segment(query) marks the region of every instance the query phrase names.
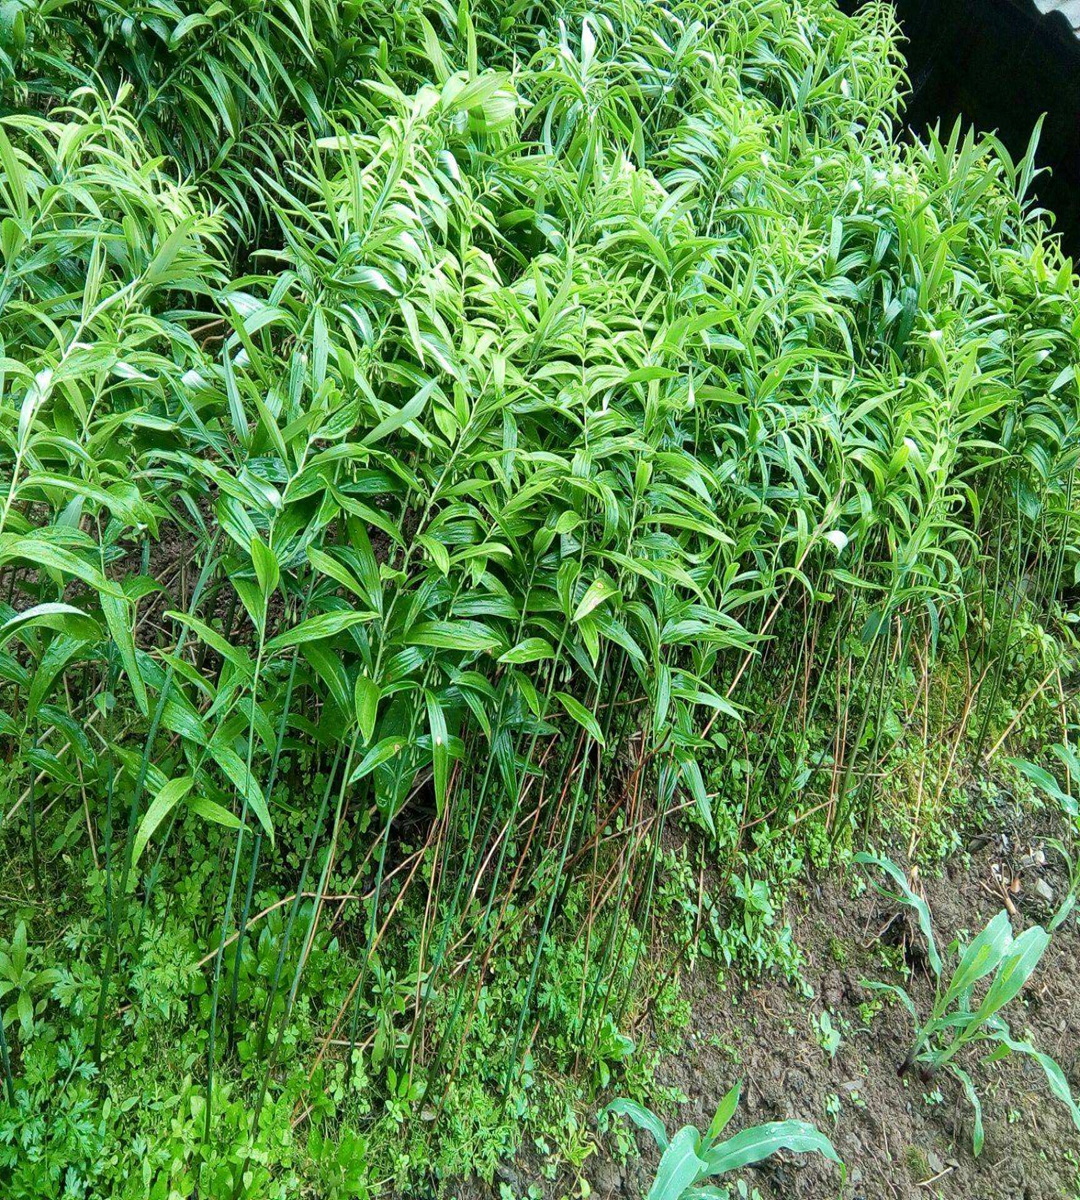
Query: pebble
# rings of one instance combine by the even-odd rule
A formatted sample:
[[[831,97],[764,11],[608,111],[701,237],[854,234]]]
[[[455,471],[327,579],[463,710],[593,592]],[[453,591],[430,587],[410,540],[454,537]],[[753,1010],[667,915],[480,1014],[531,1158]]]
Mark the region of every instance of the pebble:
[[[1035,883],[1035,891],[1045,902],[1049,904],[1053,903],[1054,897],[1054,892],[1052,888],[1041,876]]]

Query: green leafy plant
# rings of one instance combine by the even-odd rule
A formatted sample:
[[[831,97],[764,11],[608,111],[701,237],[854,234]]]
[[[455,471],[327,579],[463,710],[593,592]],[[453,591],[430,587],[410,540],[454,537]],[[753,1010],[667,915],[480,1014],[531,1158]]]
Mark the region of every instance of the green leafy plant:
[[[684,1126],[668,1139],[664,1125],[656,1115],[636,1102],[622,1098],[614,1100],[605,1111],[618,1115],[625,1115],[654,1138],[662,1156],[646,1200],[723,1200],[731,1195],[729,1188],[708,1181],[761,1162],[782,1151],[820,1154],[841,1167],[841,1177],[845,1175],[843,1165],[830,1141],[811,1124],[793,1120],[769,1123],[745,1129],[725,1139],[721,1136],[737,1110],[742,1084],[736,1084],[723,1099],[708,1130],[703,1133],[692,1126]]]
[[[50,967],[37,967],[35,955],[28,947],[26,922],[20,921],[17,925],[11,942],[0,947],[0,1009],[4,1026],[11,1026],[17,1021],[23,1039],[29,1038],[33,1032],[35,1019],[44,1010],[50,991],[61,978],[60,970]]]
[[[834,1059],[842,1041],[842,1033],[840,1028],[833,1024],[832,1018],[827,1010],[823,1010],[814,1020],[815,1033],[818,1042],[824,1053]]]
[[[1052,1094],[1066,1105],[1080,1130],[1080,1109],[1074,1101],[1066,1077],[1055,1061],[1025,1040],[1014,1038],[1001,1012],[1015,999],[1033,974],[1049,943],[1049,933],[1035,925],[1014,938],[1008,913],[1003,909],[970,943],[958,950],[955,967],[949,972],[936,946],[928,905],[911,888],[897,864],[868,853],[858,853],[854,861],[884,873],[895,885],[895,890],[885,886],[872,874],[873,885],[892,901],[913,908],[925,943],[928,963],[936,985],[931,1011],[921,1018],[914,1000],[902,986],[869,980],[864,985],[895,996],[913,1018],[916,1038],[898,1070],[901,1077],[914,1070],[925,1084],[944,1070],[957,1078],[974,1110],[973,1150],[978,1156],[984,1143],[981,1105],[973,1079],[956,1058],[965,1050],[977,1048],[984,1062],[993,1063],[1015,1052],[1030,1057],[1043,1069]],[[980,997],[976,995],[976,983],[989,980]]]
[[[605,1013],[596,1038],[596,1068],[601,1088],[606,1088],[611,1081],[613,1067],[625,1062],[634,1053],[635,1047],[634,1039],[620,1032],[611,1014]]]
[[[1072,914],[1080,896],[1080,860],[1065,842],[1057,838],[1048,838],[1045,844],[1059,856],[1067,874],[1067,880],[1064,897],[1046,926],[1048,932],[1052,933],[1067,921]]]
[[[447,1163],[466,1173],[511,1150],[534,1106],[533,1038],[602,1082],[638,1068],[621,1031],[645,971],[672,823],[692,822],[703,859],[678,907],[688,936],[733,967],[798,971],[781,891],[808,855],[821,867],[873,821],[878,790],[922,713],[929,786],[915,826],[937,822],[958,746],[935,746],[937,669],[962,661],[986,686],[939,700],[963,736],[995,734],[1034,653],[1055,653],[1062,579],[1074,563],[1079,289],[1045,216],[1032,202],[1038,129],[1023,155],[957,126],[908,140],[896,132],[906,86],[895,14],[882,3],[848,14],[827,0],[628,0],[612,5],[374,0],[80,4],[3,0],[0,19],[0,828],[14,914],[49,896],[50,949],[71,936],[79,952],[55,988],[102,1084],[71,1101],[100,1118],[111,1087],[137,1110],[160,1073],[184,1109],[174,1159],[207,1195],[264,1195],[296,1145],[282,1130],[325,1121],[306,1166],[315,1190],[355,1186],[326,1131],[338,1115],[346,1158],[422,1192]],[[7,1094],[22,1105],[37,1058],[11,1054],[0,1023]],[[69,1153],[102,1174],[110,1162],[79,1135]],[[705,858],[724,864],[724,895],[707,893]]]
[[[1062,812],[1069,817],[1075,819],[1080,815],[1080,808],[1076,799],[1061,787],[1052,773],[1044,767],[1025,759],[1011,758],[1007,760],[1040,792],[1058,804]],[[1053,748],[1067,765],[1070,779],[1080,780],[1080,765],[1073,750],[1059,744]]]
[[[1051,771],[1029,760],[1010,758],[1010,762],[1036,789],[1059,806],[1062,813],[1069,821],[1072,835],[1068,841],[1054,837],[1046,839],[1046,845],[1058,856],[1067,873],[1067,881],[1063,898],[1047,925],[1048,932],[1053,932],[1066,921],[1073,911],[1080,895],[1080,861],[1077,857],[1073,843],[1080,828],[1080,808],[1071,791],[1063,789]],[[1067,742],[1051,746],[1051,751],[1066,768],[1066,786],[1075,789],[1080,780],[1080,758]]]

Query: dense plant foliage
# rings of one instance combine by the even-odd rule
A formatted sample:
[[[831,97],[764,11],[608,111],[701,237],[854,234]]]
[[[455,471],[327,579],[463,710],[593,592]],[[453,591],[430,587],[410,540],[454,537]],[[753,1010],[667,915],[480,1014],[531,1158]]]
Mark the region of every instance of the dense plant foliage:
[[[1007,694],[1060,651],[1040,634],[1079,561],[1072,512],[1077,440],[1078,284],[1030,199],[1035,147],[1018,162],[991,136],[896,137],[904,81],[890,9],[871,3],[849,18],[825,0],[578,3],[153,3],[140,7],[10,0],[0,8],[0,558],[4,848],[28,863],[17,884],[29,910],[59,887],[75,969],[50,984],[70,1016],[71,1040],[33,1042],[35,1012],[8,1033],[4,1072],[19,1115],[3,1139],[37,1147],[19,1196],[93,1159],[96,1081],[124,1044],[190,1016],[174,1157],[143,1159],[148,1186],[197,1163],[206,1195],[265,1194],[293,1167],[273,1131],[311,1116],[325,1195],[356,1193],[360,1158],[321,1136],[330,1072],[396,1124],[461,1118],[450,1091],[476,1067],[468,1102],[490,1129],[534,1086],[531,1044],[555,1013],[570,1057],[611,1067],[628,1054],[620,1028],[657,890],[664,828],[678,811],[725,864],[770,830],[804,825],[816,855],[851,843],[919,708],[931,770],[920,775],[911,844],[942,802],[962,738],[980,754],[1008,716]],[[71,1092],[64,1150],[26,1114],[56,1073]],[[744,873],[742,945],[765,957],[772,905]],[[955,662],[965,679],[958,721],[930,711],[936,662]],[[585,930],[568,975],[552,971],[551,933],[567,919]]]

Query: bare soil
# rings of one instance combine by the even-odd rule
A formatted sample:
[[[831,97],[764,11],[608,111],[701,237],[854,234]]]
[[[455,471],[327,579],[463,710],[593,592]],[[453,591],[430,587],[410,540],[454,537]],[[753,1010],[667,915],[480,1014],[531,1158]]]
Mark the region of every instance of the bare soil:
[[[856,870],[805,883],[785,912],[806,960],[800,987],[781,980],[718,982],[715,964],[702,960],[681,979],[693,1013],[682,1051],[662,1061],[657,1082],[675,1086],[688,1098],[675,1112],[664,1114],[669,1131],[686,1122],[707,1128],[719,1100],[736,1079],[744,1078],[743,1103],[732,1127],[792,1117],[810,1121],[829,1134],[848,1167],[847,1185],[825,1160],[783,1155],[745,1175],[765,1200],[933,1200],[1073,1200],[1080,1195],[1080,1137],[1065,1106],[1050,1095],[1040,1066],[1024,1056],[985,1066],[975,1056],[965,1061],[982,1098],[986,1145],[977,1160],[972,1153],[972,1112],[955,1081],[945,1076],[927,1083],[896,1071],[911,1043],[911,1019],[898,1003],[888,1003],[868,1021],[865,1004],[873,995],[861,982],[866,977],[905,984],[923,1013],[934,995],[919,936],[905,914],[870,888],[860,891]],[[943,865],[939,876],[921,880],[943,955],[953,936],[970,937],[1006,904],[995,874],[1020,879],[1012,925],[1016,931],[1049,919],[1063,895],[1066,879],[1051,851],[1043,864],[1031,863],[1048,831],[1037,818],[1017,817],[1011,805]],[[1061,1065],[1075,1094],[1080,1093],[1080,930],[1075,915],[1058,930],[1030,983],[1004,1014],[1015,1037],[1026,1035]],[[637,1135],[641,1158],[623,1165],[613,1158],[613,1138],[597,1136],[597,1150],[581,1171],[598,1200],[646,1196],[658,1156],[647,1135]],[[551,1182],[525,1156],[503,1175],[517,1197],[536,1185],[545,1197],[581,1196],[580,1181],[567,1171]],[[843,1036],[833,1056],[820,1046],[816,1020],[826,1009]],[[465,1196],[499,1196],[498,1179],[494,1187],[466,1191]]]

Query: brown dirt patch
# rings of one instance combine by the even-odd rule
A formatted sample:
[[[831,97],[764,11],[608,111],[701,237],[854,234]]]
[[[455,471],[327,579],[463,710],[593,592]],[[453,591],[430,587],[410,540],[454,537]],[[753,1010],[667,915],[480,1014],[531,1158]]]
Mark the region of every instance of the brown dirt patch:
[[[978,1160],[971,1154],[972,1112],[950,1076],[926,1083],[896,1074],[911,1040],[911,1020],[899,1004],[888,1004],[868,1022],[864,1003],[872,997],[862,978],[901,982],[904,963],[913,973],[907,986],[923,1013],[934,995],[918,936],[904,914],[869,888],[859,894],[855,869],[843,876],[807,882],[785,910],[807,962],[802,973],[805,989],[777,980],[717,983],[715,965],[703,960],[681,980],[693,1014],[682,1051],[661,1063],[657,1082],[675,1086],[688,1098],[675,1113],[664,1114],[669,1131],[686,1122],[706,1128],[718,1101],[735,1080],[744,1078],[743,1103],[734,1126],[792,1117],[812,1121],[831,1136],[849,1171],[842,1193],[838,1174],[821,1160],[784,1155],[745,1175],[765,1200],[831,1200],[841,1194],[848,1200],[1065,1200],[1080,1196],[1080,1138],[1065,1107],[1051,1097],[1039,1065],[1019,1056],[985,1067],[973,1055],[965,1061],[982,1096],[986,1144]],[[1065,880],[1054,857],[1021,870],[1024,857],[1039,848],[1049,828],[1036,817],[1021,820],[1003,809],[1000,818],[944,864],[938,876],[922,881],[943,956],[953,936],[971,936],[1005,905],[994,883],[994,865],[1021,872],[1013,930],[1048,921],[1051,911],[1034,887],[1041,877],[1060,901]],[[1074,915],[1057,933],[1030,983],[1005,1013],[1015,1037],[1028,1033],[1036,1046],[1058,1060],[1075,1094],[1080,1090],[1080,928]],[[639,1134],[640,1160],[623,1165],[611,1158],[613,1140],[597,1135],[597,1151],[581,1170],[598,1200],[645,1196],[658,1158],[649,1138]],[[581,1194],[579,1181],[565,1171],[552,1183],[524,1156],[503,1174],[518,1197],[535,1184],[546,1198]],[[820,1047],[815,1022],[826,1009],[843,1037],[833,1057]],[[472,1185],[459,1195],[499,1197],[498,1179],[492,1189]],[[839,1117],[828,1115],[833,1096],[839,1098]]]

